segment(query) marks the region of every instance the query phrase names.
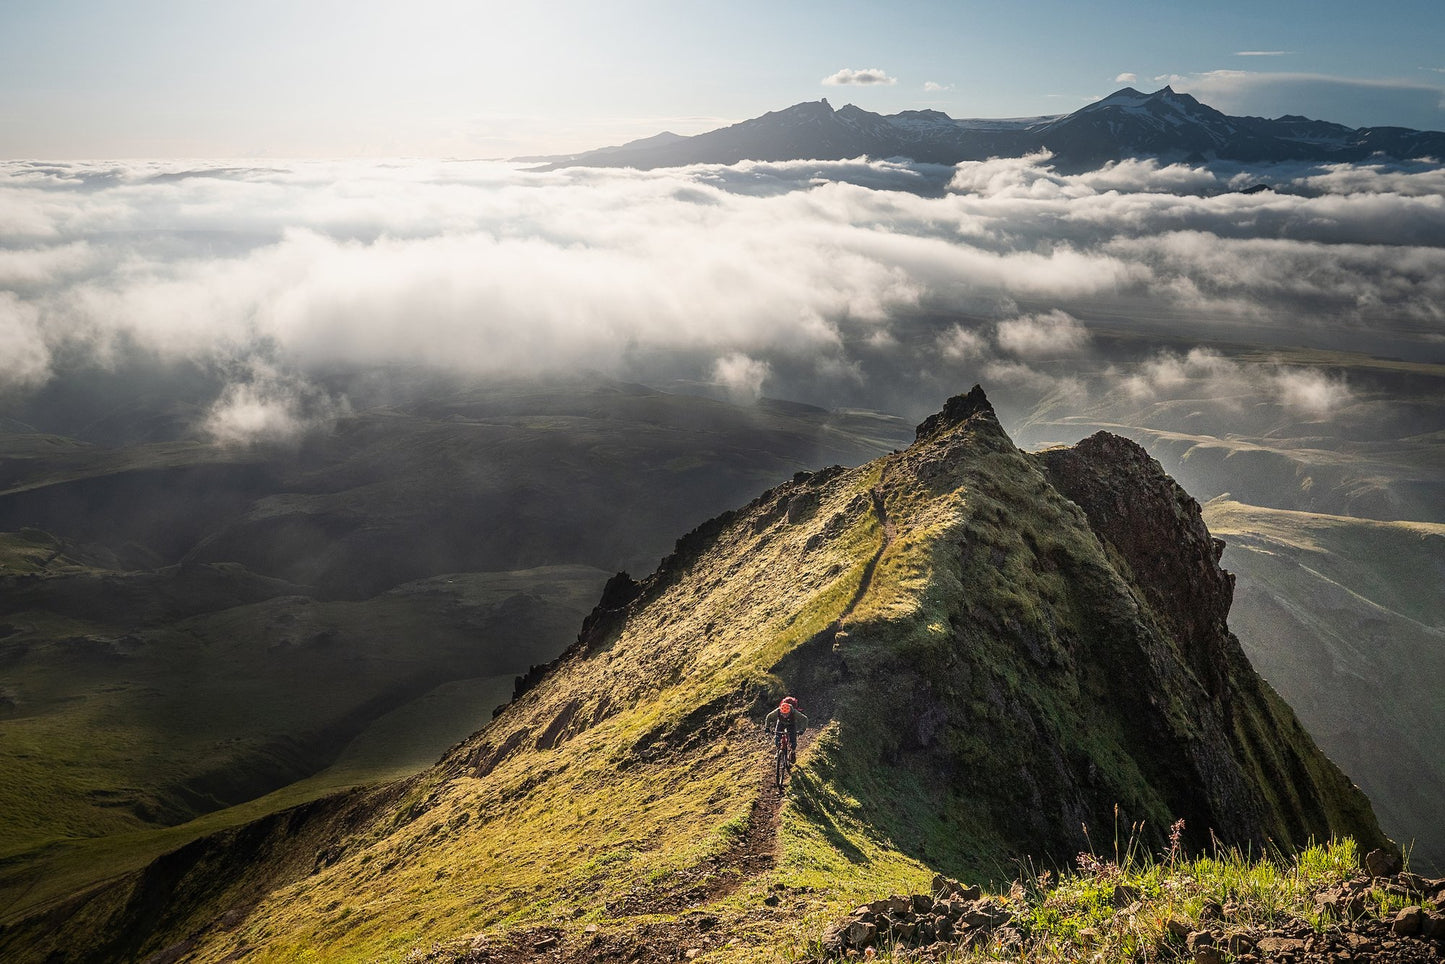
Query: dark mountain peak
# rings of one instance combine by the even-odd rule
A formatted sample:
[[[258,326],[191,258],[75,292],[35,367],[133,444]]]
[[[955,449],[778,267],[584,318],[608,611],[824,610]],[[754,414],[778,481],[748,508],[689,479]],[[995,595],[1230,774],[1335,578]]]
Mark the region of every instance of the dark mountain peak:
[[[1134,88],[1126,86],[1089,105],[1083,109],[1096,108],[1126,102],[1141,102],[1149,96]]]
[[[1166,86],[1150,95],[1148,99],[1154,102],[1176,106],[1188,110],[1203,109],[1212,114],[1223,116],[1220,112],[1203,104],[1190,94],[1177,92],[1170,86]]]
[[[975,385],[968,393],[952,397],[945,404],[942,410],[924,420],[916,429],[916,440],[922,440],[938,434],[943,431],[963,423],[974,417],[983,417],[997,423],[996,413],[980,385]]]
[[[663,134],[622,145],[564,157],[518,159],[548,161],[548,170],[568,166],[629,166],[643,169],[694,164],[870,157],[902,157],[925,163],[950,164],[993,157],[1021,157],[1047,148],[1060,170],[1081,171],[1132,156],[1195,161],[1218,159],[1241,161],[1356,161],[1379,155],[1400,159],[1445,155],[1445,134],[1386,127],[1355,129],[1289,114],[1276,120],[1229,116],[1168,85],[1148,94],[1128,85],[1070,114],[1054,117],[959,121],[938,110],[909,110],[885,116],[848,104],[836,111],[826,98],[804,102],[689,138]]]
[[[916,119],[943,122],[955,122],[954,118],[944,112],[932,109],[916,109],[912,110],[906,110],[890,115],[890,119]]]
[[[1192,110],[1203,106],[1193,96],[1176,92],[1171,86],[1167,85],[1147,95],[1131,87],[1125,87],[1102,99],[1084,107],[1075,114],[1105,110],[1160,109]]]
[[[782,110],[766,114],[762,117],[736,126],[753,125],[763,121],[774,121],[795,122],[799,121],[812,122],[831,120],[837,113],[825,98],[818,101],[800,102]]]

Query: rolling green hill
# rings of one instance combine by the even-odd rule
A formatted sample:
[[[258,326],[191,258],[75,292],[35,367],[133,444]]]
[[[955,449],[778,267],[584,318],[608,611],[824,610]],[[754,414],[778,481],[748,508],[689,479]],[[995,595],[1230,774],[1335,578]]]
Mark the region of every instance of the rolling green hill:
[[[1021,855],[1062,861],[1123,827],[1155,846],[1181,816],[1192,840],[1284,845],[1349,833],[1368,847],[1383,841],[1364,796],[1318,751],[1283,702],[1254,673],[1225,624],[1230,585],[1195,504],[1134,444],[1103,434],[1070,449],[1025,456],[1005,435],[979,389],[920,425],[914,446],[857,468],[805,473],[691,532],[645,581],[614,577],[574,645],[485,728],[453,748],[435,767],[405,781],[328,798],[190,843],[137,872],[0,931],[0,952],[17,961],[139,958],[254,961],[477,960],[484,950],[521,960],[563,945],[614,948],[621,959],[692,946],[721,961],[795,954],[838,912],[885,889],[921,890],[934,872],[1007,879]],[[797,693],[815,723],[783,801],[767,791],[757,722],[785,691]]]

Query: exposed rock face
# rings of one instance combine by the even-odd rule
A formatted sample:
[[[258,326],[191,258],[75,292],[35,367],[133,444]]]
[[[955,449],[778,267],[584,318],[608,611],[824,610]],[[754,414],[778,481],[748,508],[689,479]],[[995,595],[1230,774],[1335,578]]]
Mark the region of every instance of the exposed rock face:
[[[1256,834],[1273,795],[1292,799],[1281,815],[1293,834],[1326,814],[1319,801],[1290,791],[1310,782],[1305,776],[1322,758],[1312,745],[1303,751],[1281,742],[1264,754],[1274,763],[1259,770],[1259,747],[1234,745],[1229,759],[1218,750],[1267,710],[1273,693],[1254,672],[1226,621],[1234,591],[1234,577],[1218,565],[1225,543],[1210,536],[1198,505],[1138,443],[1102,431],[1071,447],[1044,451],[1034,457],[1056,489],[1083,509],[1092,528],[1122,574],[1139,590],[1147,619],[1171,639],[1173,653],[1153,653],[1150,662],[1154,673],[1172,674],[1171,658],[1177,653],[1199,686],[1201,699],[1191,702],[1195,722],[1204,738],[1183,748],[1212,808],[1208,818],[1216,828],[1240,840]],[[1292,713],[1280,721],[1298,729]]]
[[[1159,463],[1136,442],[1101,431],[1074,446],[1040,453],[1038,459],[1054,488],[1084,509],[1095,534],[1121,557],[1131,579],[1143,591],[1150,608],[1191,659],[1191,667],[1211,697],[1221,696],[1232,673],[1242,670],[1237,644],[1231,647],[1226,620],[1233,596],[1234,578],[1218,566],[1224,543],[1211,537],[1203,521],[1199,504],[1165,473]]]

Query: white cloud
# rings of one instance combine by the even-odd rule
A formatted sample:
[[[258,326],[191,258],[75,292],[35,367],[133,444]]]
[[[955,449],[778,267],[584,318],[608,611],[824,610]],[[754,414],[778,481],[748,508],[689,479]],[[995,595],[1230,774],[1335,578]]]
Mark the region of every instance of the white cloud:
[[[1279,371],[1272,376],[1275,390],[1280,403],[1286,407],[1319,416],[1328,416],[1352,400],[1352,394],[1346,382],[1339,378],[1329,376],[1317,370],[1303,369]]]
[[[192,172],[171,163],[39,165],[0,162],[0,216],[21,228],[0,252],[0,390],[31,390],[64,364],[118,364],[131,350],[208,367],[225,381],[203,427],[220,442],[291,438],[331,419],[343,402],[308,387],[308,373],[332,365],[425,365],[475,374],[595,370],[624,377],[711,381],[744,399],[769,394],[865,404],[884,391],[931,393],[920,372],[992,374],[1019,391],[1063,391],[1082,356],[1106,364],[1092,318],[1225,341],[1257,337],[1289,343],[1358,339],[1398,356],[1445,331],[1445,170],[1440,164],[1188,165],[1134,159],[1080,174],[1061,173],[1039,155],[941,167],[864,159],[702,166],[661,171],[577,170],[539,174],[487,163],[315,164]],[[1290,411],[1336,413],[1347,408],[1348,387],[1290,369],[1250,381],[1215,356],[1189,352],[1118,373],[1130,398],[1206,384],[1218,392],[1263,392]],[[1237,191],[1257,182],[1276,190],[1246,196]]]
[[[740,353],[732,353],[717,360],[713,369],[713,381],[724,388],[730,396],[739,401],[754,401],[761,397],[763,385],[772,372],[767,361],[756,359]]]
[[[938,350],[943,357],[952,361],[969,361],[984,357],[989,351],[987,339],[976,331],[957,324],[938,336],[937,343]]]
[[[820,81],[825,85],[893,85],[897,83],[896,78],[890,77],[884,70],[877,68],[852,69],[844,68],[824,78]]]
[[[8,391],[22,390],[44,383],[50,376],[51,353],[41,326],[41,312],[37,306],[23,301],[13,292],[0,291],[0,360],[0,397]]]
[[[1211,349],[1193,348],[1185,356],[1166,351],[1136,366],[1127,374],[1118,376],[1118,384],[1127,395],[1137,400],[1192,399],[1205,403],[1224,405],[1257,400],[1297,414],[1313,417],[1325,417],[1336,413],[1355,399],[1343,378],[1310,367],[1287,367],[1271,363],[1249,365],[1230,359]]]
[[[1138,75],[1132,72],[1124,72],[1119,74],[1115,78],[1115,83],[1132,84],[1138,82]]]
[[[245,371],[235,373],[208,411],[200,427],[203,434],[219,445],[226,447],[242,447],[260,444],[293,444],[309,432],[328,430],[348,408],[345,399],[333,399],[318,391],[298,375],[285,373],[266,363],[253,359],[241,366]]]
[[[1014,355],[1030,357],[1056,357],[1075,353],[1089,341],[1089,334],[1083,325],[1071,315],[1061,310],[1054,310],[1043,314],[1021,316],[1000,322],[997,329],[997,340],[1000,348]]]
[[[923,85],[923,89],[927,92],[936,92],[954,90],[954,85],[950,84],[946,85],[933,81],[926,81]]]

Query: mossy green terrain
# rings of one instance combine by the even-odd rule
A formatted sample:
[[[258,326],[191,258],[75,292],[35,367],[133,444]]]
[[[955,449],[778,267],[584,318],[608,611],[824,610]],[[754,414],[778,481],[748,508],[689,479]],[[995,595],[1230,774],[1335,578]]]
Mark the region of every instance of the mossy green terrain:
[[[1429,904],[1440,883],[1409,873],[1377,877],[1361,870],[1362,856],[1349,838],[1312,845],[1291,854],[1251,854],[1236,848],[1216,848],[1206,856],[1193,856],[1176,849],[1156,856],[1140,849],[1136,838],[1112,840],[1113,850],[1078,854],[1077,866],[1042,870],[1024,865],[1011,885],[981,899],[999,925],[990,929],[967,927],[967,939],[924,951],[916,935],[918,914],[912,914],[913,924],[897,922],[870,943],[868,958],[883,962],[1090,961],[1106,964],[1153,961],[1306,959],[1315,961],[1389,959],[1435,960],[1428,938],[1402,942],[1392,925],[1403,907]],[[810,948],[810,959],[820,962],[859,958],[861,951],[842,952],[835,932],[828,946]],[[942,891],[936,887],[921,892],[924,902]]]
[[[1077,461],[1028,457],[1013,446],[977,390],[923,425],[914,447],[860,467],[804,474],[696,530],[642,583],[613,579],[573,647],[489,724],[416,778],[311,804],[193,843],[137,873],[0,934],[0,950],[83,960],[172,950],[190,960],[327,961],[460,960],[476,942],[525,948],[594,931],[602,940],[694,940],[716,961],[792,958],[840,912],[869,895],[922,888],[934,872],[1000,881],[1013,878],[1018,858],[1065,862],[1118,813],[1152,847],[1184,816],[1193,840],[1291,848],[1344,833],[1371,845],[1384,841],[1362,794],[1315,748],[1285,705],[1255,676],[1223,622],[1216,556],[1193,503],[1140,453],[1114,470],[1081,447]],[[1143,571],[1139,546],[1118,541],[1089,498],[1061,495],[1062,474],[1094,472],[1157,524],[1161,559],[1180,552],[1189,563]],[[797,693],[815,725],[780,808],[766,787],[759,720],[784,692]],[[1169,574],[1197,565],[1212,582],[1202,591],[1171,585]]]

